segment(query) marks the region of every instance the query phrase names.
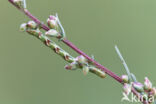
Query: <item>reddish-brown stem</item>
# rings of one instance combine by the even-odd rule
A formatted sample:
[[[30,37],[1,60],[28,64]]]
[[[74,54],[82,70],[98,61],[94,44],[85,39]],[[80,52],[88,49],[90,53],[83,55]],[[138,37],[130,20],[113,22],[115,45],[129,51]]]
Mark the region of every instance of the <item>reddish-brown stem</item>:
[[[111,71],[102,65],[97,62],[93,59],[91,58],[86,54],[78,48],[72,43],[68,40],[66,39],[64,39],[63,41],[62,39],[63,43],[64,43],[71,48],[76,52],[81,55],[82,55],[87,59],[93,63],[94,63],[95,66],[105,72],[110,76],[120,83],[123,84],[122,82],[123,82],[121,78]],[[34,16],[26,9],[21,9],[16,6],[13,2],[13,0],[7,0],[20,10],[24,12],[25,14],[26,15],[35,22],[39,25],[46,31],[47,31],[51,28],[48,27],[44,24],[38,19]],[[136,96],[140,96],[140,94],[133,88],[132,87],[132,91]],[[143,102],[143,104],[148,104],[148,102]]]

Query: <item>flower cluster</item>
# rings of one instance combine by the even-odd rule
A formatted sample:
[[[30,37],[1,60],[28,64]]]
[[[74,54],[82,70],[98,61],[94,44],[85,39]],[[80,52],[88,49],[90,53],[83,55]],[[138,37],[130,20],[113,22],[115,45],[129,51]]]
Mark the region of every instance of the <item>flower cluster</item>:
[[[146,77],[145,76],[144,84],[143,84],[139,82],[135,82],[134,80],[130,81],[130,78],[126,75],[122,75],[121,77],[123,81],[123,85],[124,83],[123,89],[125,94],[129,95],[132,90],[132,86],[139,94],[144,96],[145,95],[149,97],[149,99],[152,95],[156,100],[156,88],[152,86],[152,84],[150,80]],[[153,103],[151,102],[150,102],[148,103]]]
[[[56,13],[56,16],[52,15],[51,14],[47,20],[47,23],[50,29],[50,30],[45,33],[45,35],[52,37],[54,37],[58,38],[62,40],[65,38],[65,34],[64,29]]]
[[[49,38],[47,37],[58,37],[56,38],[60,37],[61,39],[61,36],[59,30],[60,32],[59,28],[58,30],[59,26],[57,23],[57,20],[55,16],[50,16],[47,21],[47,23],[49,27],[50,28],[52,28],[49,31],[45,32],[45,34],[42,33],[40,29],[40,25],[36,24],[34,21],[30,21],[26,23],[21,24],[20,29],[21,31],[25,31],[30,34],[36,37],[42,41],[45,45],[52,49],[56,53],[62,57],[68,62],[71,64],[65,66],[65,69],[69,70],[82,69],[82,70],[85,76],[88,72],[91,72],[101,77],[101,78],[105,78],[106,77],[106,73],[97,68],[90,63],[86,58],[81,55],[75,58],[71,56],[71,55],[61,48],[54,42]]]
[[[83,72],[85,76],[89,71],[101,77],[101,78],[105,78],[106,77],[106,73],[103,71],[102,71],[99,69],[95,67],[91,64],[88,62],[88,60],[81,55],[77,57],[76,57],[74,61],[75,62],[70,63],[70,64],[65,66],[65,69],[70,70],[74,70],[78,68],[80,68],[84,71]]]
[[[74,60],[74,58],[61,48],[54,42],[51,40],[45,35],[40,31],[40,29],[39,25],[38,25],[33,21],[28,21],[30,22],[21,24],[20,29],[21,31],[25,31],[30,34],[38,38],[44,43],[45,43],[45,45],[49,47],[53,50],[59,55],[63,57],[66,61],[71,62],[75,61]]]

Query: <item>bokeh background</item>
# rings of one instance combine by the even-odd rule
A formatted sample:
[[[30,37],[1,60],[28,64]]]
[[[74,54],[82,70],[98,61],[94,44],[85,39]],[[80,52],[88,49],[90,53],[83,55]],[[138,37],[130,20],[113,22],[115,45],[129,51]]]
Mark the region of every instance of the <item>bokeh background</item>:
[[[5,0],[0,0],[0,74],[0,103],[3,104],[114,104],[132,104],[127,102],[121,102],[122,94],[122,86],[113,79],[108,76],[106,79],[102,79],[90,73],[85,77],[80,70],[74,71],[68,71],[64,70],[64,67],[67,63],[54,53],[37,39],[25,33],[19,32],[19,25],[30,20]],[[59,15],[67,34],[67,38],[77,46],[89,55],[94,55],[96,60],[111,70],[119,75],[125,74],[124,69],[114,49],[114,45],[117,44],[126,60],[130,69],[138,78],[142,83],[145,76],[149,76],[153,83],[156,83],[156,76],[155,78],[156,68],[156,0],[27,0],[28,9],[41,20],[45,22],[48,16],[57,12]],[[57,43],[74,56],[78,55],[62,43]],[[56,39],[53,40],[57,42]]]

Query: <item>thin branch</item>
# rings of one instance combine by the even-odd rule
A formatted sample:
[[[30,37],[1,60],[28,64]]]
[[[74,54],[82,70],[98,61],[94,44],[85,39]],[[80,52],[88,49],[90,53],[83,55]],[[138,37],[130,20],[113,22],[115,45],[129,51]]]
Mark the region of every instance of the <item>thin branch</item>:
[[[25,10],[27,8],[26,4],[26,0],[23,0],[23,6]]]
[[[136,76],[132,73],[131,72],[131,77],[134,82],[138,82]]]
[[[58,24],[61,30],[61,34],[62,36],[61,40],[64,39],[64,38],[66,35],[65,31],[62,25],[57,13],[56,12],[56,16]]]
[[[131,74],[129,69],[120,51],[118,47],[116,46],[118,45],[115,45],[115,49],[124,67],[127,73],[130,80],[132,80]]]

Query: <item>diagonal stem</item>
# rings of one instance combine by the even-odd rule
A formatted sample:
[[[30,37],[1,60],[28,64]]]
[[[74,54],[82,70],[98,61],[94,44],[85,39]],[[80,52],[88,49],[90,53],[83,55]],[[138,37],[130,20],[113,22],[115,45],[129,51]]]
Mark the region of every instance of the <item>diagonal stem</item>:
[[[93,59],[91,58],[86,54],[78,48],[72,43],[68,40],[66,39],[65,39],[61,41],[71,48],[76,52],[81,55],[83,56],[90,61],[98,68],[105,72],[110,76],[120,83],[123,84],[123,82],[121,78],[111,71],[97,62]],[[26,9],[21,9],[14,4],[13,0],[7,0],[20,10],[26,14],[24,15],[26,15],[31,19],[38,24],[46,31],[50,30],[49,27],[48,27],[44,24],[38,19],[34,16]],[[136,96],[140,96],[140,94],[133,88],[132,87],[132,91]],[[148,104],[148,102],[143,102],[143,104]]]

